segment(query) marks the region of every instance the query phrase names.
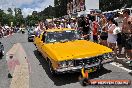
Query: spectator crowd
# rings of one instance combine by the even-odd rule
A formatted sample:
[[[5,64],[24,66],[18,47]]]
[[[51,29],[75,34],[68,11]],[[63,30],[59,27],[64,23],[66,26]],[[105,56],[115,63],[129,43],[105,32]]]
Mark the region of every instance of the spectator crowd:
[[[112,15],[108,17],[104,15],[101,13],[95,13],[86,15],[82,15],[78,17],[66,19],[64,18],[59,18],[53,19],[50,21],[39,21],[38,24],[36,24],[34,28],[36,32],[36,33],[40,33],[48,29],[52,29],[59,28],[57,29],[64,28],[69,28],[77,30],[78,32],[84,39],[92,41],[100,44],[104,46],[106,46],[112,49],[113,50],[113,54],[115,57],[119,57],[122,56],[122,51],[125,58],[126,58],[126,62],[129,63],[132,61],[132,18],[130,15],[130,11],[127,9],[126,9],[121,12],[117,12],[117,14],[116,15]],[[8,25],[2,26],[0,24],[0,37],[3,37],[8,35],[19,31],[20,29],[21,28],[19,26],[13,27],[9,27]],[[23,27],[23,26],[21,27],[22,29]]]
[[[59,18],[51,21],[50,22],[46,21],[44,22],[40,21],[38,25],[37,23],[36,26],[35,31],[38,31],[39,29],[42,31],[49,29],[60,28],[71,28],[77,30],[78,32],[84,39],[88,40],[92,40],[92,41],[108,47],[112,49],[114,51],[113,55],[116,57],[118,57],[122,56],[122,51],[126,60],[124,60],[128,63],[130,63],[131,60],[132,62],[132,18],[130,15],[130,11],[127,9],[126,9],[121,12],[117,12],[117,14],[116,15],[112,15],[108,17],[100,13],[89,14],[85,16],[84,15],[74,18],[67,19],[63,18]]]

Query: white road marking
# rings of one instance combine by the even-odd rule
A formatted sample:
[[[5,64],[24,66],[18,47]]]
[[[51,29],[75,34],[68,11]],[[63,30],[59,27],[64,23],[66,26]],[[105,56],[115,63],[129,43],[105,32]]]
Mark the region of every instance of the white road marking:
[[[123,65],[115,62],[111,62],[113,63],[109,63],[112,65],[120,68],[128,72],[132,72],[132,70],[126,68],[122,66]]]

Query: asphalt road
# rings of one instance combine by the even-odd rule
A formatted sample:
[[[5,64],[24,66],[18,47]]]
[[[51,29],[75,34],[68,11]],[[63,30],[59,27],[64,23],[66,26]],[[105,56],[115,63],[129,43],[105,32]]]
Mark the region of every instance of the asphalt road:
[[[30,73],[30,88],[84,88],[79,84],[78,79],[79,73],[69,74],[65,74],[57,76],[59,77],[54,77],[50,74],[47,63],[46,62],[42,56],[40,55],[32,42],[28,42],[27,39],[27,34],[13,34],[15,35],[5,38],[4,38],[0,40],[4,45],[5,49],[5,53],[6,52],[11,48],[14,43],[18,43],[18,42],[22,44],[26,52],[28,57],[31,70]],[[101,71],[90,74],[90,78],[93,79],[130,79],[132,82],[132,75],[130,75],[127,71],[115,66],[111,65],[112,64],[108,64],[103,67],[105,68],[101,70]],[[4,57],[0,59],[0,88],[9,88],[10,82],[11,81],[8,77],[8,72],[5,56]],[[128,86],[88,86],[85,88],[132,88],[132,85]]]

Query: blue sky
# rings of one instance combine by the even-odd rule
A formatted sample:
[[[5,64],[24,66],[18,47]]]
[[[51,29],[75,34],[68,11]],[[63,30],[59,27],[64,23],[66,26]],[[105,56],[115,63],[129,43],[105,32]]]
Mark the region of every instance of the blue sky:
[[[0,9],[6,10],[5,11],[5,13],[7,9],[10,8],[14,9],[15,7],[20,8],[21,8],[24,16],[27,16],[29,13],[29,16],[32,12],[33,11],[35,10],[39,12],[43,10],[44,10],[44,8],[48,7],[50,5],[54,6],[54,0],[0,0]]]

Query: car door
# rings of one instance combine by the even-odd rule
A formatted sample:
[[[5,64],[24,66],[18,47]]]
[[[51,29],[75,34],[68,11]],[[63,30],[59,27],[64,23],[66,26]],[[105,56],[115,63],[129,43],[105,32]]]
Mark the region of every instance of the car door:
[[[45,43],[46,38],[45,40],[46,37],[44,33],[43,33],[42,37],[41,41],[42,40],[40,43],[40,49],[42,53],[43,57],[47,58],[48,56],[46,46],[46,41]]]
[[[39,37],[38,35],[38,38],[36,42],[36,45],[39,51],[42,52],[41,48],[43,44],[42,37],[42,33]]]

